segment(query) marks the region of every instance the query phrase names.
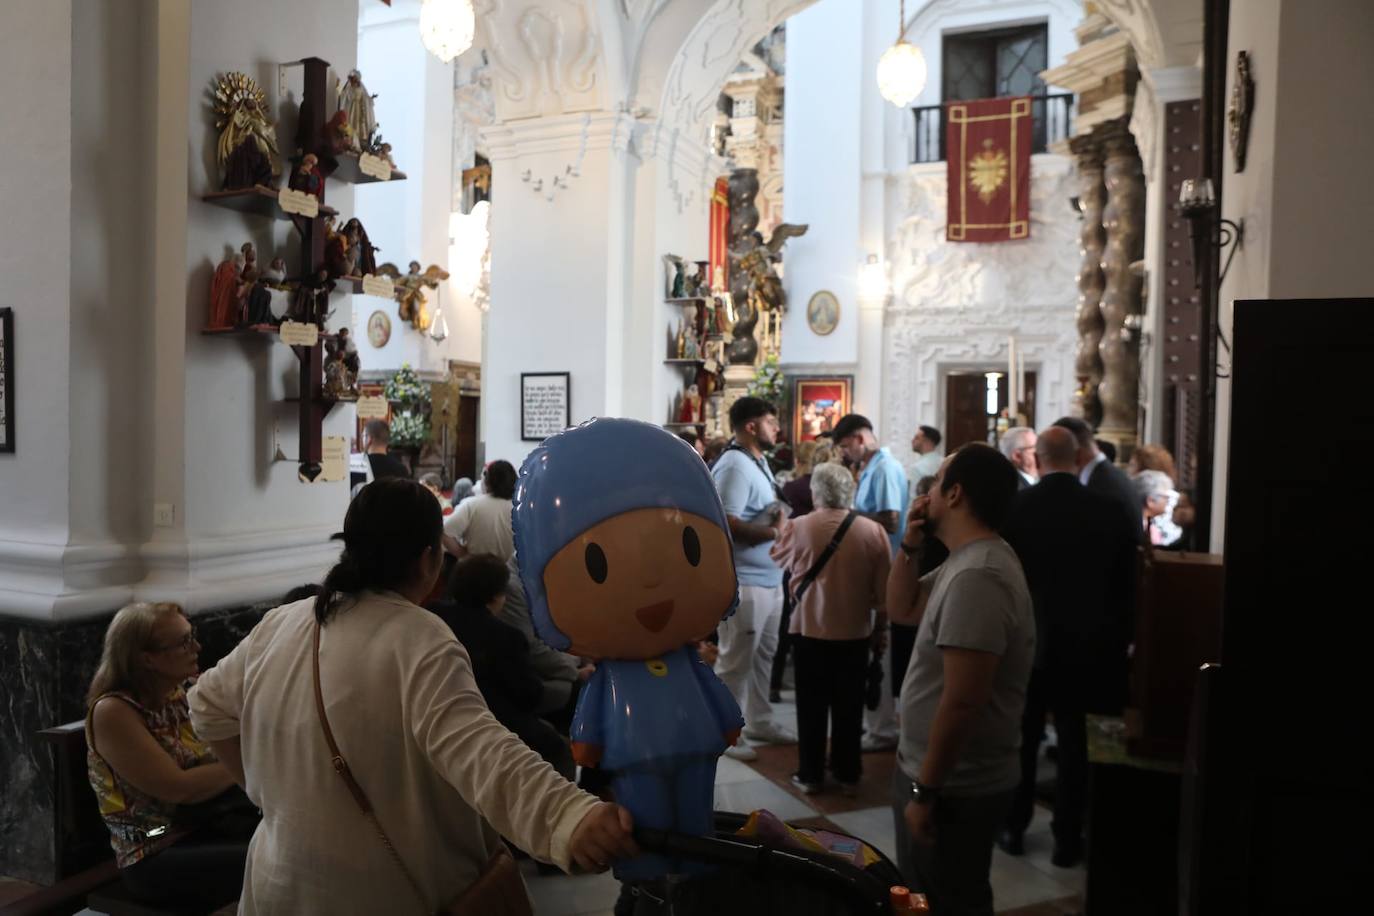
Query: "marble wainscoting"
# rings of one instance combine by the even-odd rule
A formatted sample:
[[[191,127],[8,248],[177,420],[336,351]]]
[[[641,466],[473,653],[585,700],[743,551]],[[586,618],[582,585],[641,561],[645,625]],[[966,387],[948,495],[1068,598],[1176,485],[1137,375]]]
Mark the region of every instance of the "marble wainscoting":
[[[104,633],[114,611],[92,620],[50,626],[0,615],[0,788],[0,875],[46,884],[58,879],[56,861],[55,777],[53,755],[49,744],[37,734],[38,730],[79,719],[85,715],[85,693],[99,661]],[[192,617],[202,647],[201,668],[210,667],[232,649],[276,602],[204,612]]]

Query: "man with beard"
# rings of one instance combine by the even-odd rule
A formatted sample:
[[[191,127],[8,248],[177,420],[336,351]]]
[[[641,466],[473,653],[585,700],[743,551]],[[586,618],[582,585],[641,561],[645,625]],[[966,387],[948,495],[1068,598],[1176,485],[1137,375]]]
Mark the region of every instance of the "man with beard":
[[[998,535],[1017,493],[1017,472],[1011,463],[996,450],[982,443],[966,445],[944,461],[930,494],[914,500],[888,583],[887,609],[894,621],[919,625],[913,656],[900,696],[900,732],[893,801],[899,865],[910,887],[927,895],[934,911],[945,914],[993,914],[989,875],[993,845],[1020,780],[1021,721],[1034,655],[1036,634],[1030,595],[1017,555]],[[927,537],[935,537],[949,549],[949,557],[938,569],[921,578],[919,571]]]
[[[774,447],[779,426],[774,406],[757,397],[745,396],[730,407],[729,417],[734,437],[712,467],[712,475],[721,498],[733,540],[735,564],[740,586],[740,599],[737,611],[719,625],[719,655],[714,669],[742,709],[745,720],[742,738],[725,752],[733,758],[746,761],[756,759],[758,754],[743,740],[783,744],[796,743],[794,732],[773,722],[769,691],[771,670],[778,643],[780,618],[783,606],[782,572],[770,554],[770,546],[778,538],[785,510],[764,452]]]

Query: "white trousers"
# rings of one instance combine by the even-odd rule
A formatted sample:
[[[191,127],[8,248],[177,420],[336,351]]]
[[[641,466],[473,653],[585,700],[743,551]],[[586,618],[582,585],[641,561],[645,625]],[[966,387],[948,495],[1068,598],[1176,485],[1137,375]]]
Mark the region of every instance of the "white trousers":
[[[740,590],[740,603],[734,614],[718,625],[719,651],[715,671],[741,707],[747,729],[771,722],[772,708],[768,698],[772,664],[777,648],[783,599],[782,586],[766,587],[741,585]]]

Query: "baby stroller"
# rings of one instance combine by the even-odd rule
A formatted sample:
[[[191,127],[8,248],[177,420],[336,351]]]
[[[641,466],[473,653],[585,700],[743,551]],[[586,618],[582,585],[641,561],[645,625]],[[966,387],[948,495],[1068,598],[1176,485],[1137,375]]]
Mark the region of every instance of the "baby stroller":
[[[905,884],[895,865],[879,851],[857,838],[828,834],[837,850],[831,851],[778,842],[776,831],[754,830],[762,813],[748,816],[729,812],[715,812],[715,836],[700,837],[647,829],[636,829],[635,838],[643,850],[715,868],[712,872],[642,884],[635,888],[634,916],[726,916],[765,913],[793,916],[846,916],[890,913],[890,887]],[[754,836],[741,835],[741,830],[758,834]]]

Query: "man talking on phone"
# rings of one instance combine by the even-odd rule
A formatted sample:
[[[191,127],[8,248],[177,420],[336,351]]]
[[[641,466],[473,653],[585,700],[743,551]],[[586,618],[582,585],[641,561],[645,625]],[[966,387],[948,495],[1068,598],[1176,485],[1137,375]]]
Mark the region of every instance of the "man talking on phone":
[[[1030,594],[1017,556],[998,534],[1018,491],[1016,469],[1001,453],[983,443],[965,445],[943,461],[930,494],[914,499],[888,582],[887,605],[893,621],[918,626],[914,652],[899,698],[900,730],[893,800],[899,867],[912,889],[927,894],[936,913],[991,915],[994,911],[989,875],[993,845],[1019,782],[1021,721],[1034,654],[1035,628]],[[939,568],[923,577],[919,575],[921,556],[930,537],[946,545],[950,555]]]

